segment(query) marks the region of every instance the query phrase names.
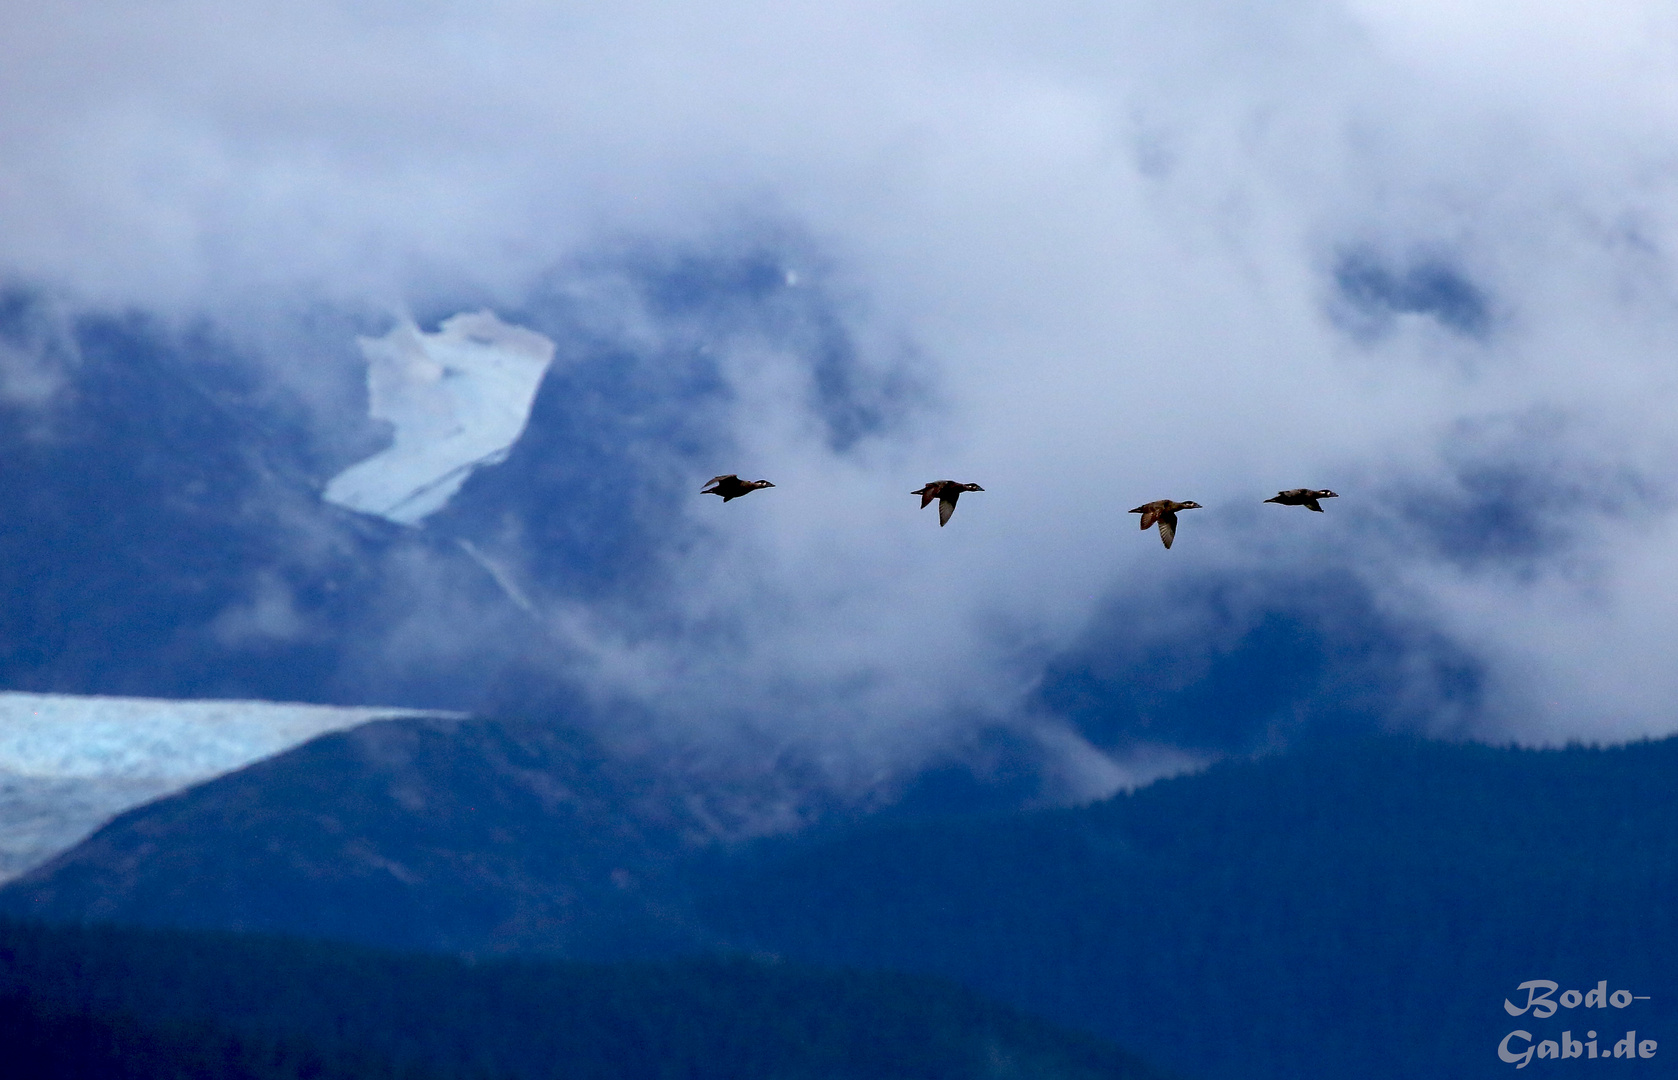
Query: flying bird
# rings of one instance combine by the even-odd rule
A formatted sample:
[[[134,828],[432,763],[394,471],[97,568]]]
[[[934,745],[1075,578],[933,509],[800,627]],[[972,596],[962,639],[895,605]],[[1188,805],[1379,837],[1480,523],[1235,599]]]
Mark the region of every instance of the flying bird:
[[[1335,492],[1327,490],[1300,489],[1282,490],[1276,497],[1264,501],[1268,503],[1275,503],[1292,506],[1302,505],[1313,511],[1324,512],[1318,500],[1338,497]]]
[[[952,480],[942,480],[928,483],[922,488],[910,493],[922,496],[921,508],[926,508],[935,498],[939,500],[940,527],[946,525],[954,510],[960,495],[964,492],[976,492],[986,490],[974,483],[958,483]]]
[[[1194,501],[1178,502],[1166,499],[1162,499],[1147,503],[1128,512],[1142,514],[1140,528],[1144,531],[1157,523],[1159,527],[1159,534],[1165,548],[1169,549],[1172,545],[1177,524],[1176,511],[1203,507]]]
[[[718,475],[708,482],[701,492],[718,495],[726,502],[762,488],[775,487],[772,483],[763,479],[748,482],[742,480],[735,474]]]

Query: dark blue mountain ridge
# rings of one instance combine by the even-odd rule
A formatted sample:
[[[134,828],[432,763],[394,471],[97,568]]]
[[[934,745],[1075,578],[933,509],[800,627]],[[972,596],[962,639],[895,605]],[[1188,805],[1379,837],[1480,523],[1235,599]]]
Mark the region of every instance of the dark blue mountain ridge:
[[[1662,1041],[1677,1029],[1671,957],[1678,954],[1678,739],[1607,749],[1523,750],[1388,737],[1324,740],[1290,753],[1224,764],[1081,808],[953,814],[940,799],[900,814],[825,814],[814,827],[755,842],[730,841],[694,790],[542,723],[389,721],[335,736],[123,816],[81,846],[0,892],[0,911],[32,918],[274,930],[448,951],[532,950],[603,959],[730,951],[951,977],[984,994],[1115,1041],[1186,1075],[1280,1078],[1476,1076],[1509,1068],[1495,1057],[1498,1039],[1521,1026],[1542,1038],[1619,1025]],[[1513,1021],[1501,1005],[1529,978],[1649,995],[1627,1010]]]

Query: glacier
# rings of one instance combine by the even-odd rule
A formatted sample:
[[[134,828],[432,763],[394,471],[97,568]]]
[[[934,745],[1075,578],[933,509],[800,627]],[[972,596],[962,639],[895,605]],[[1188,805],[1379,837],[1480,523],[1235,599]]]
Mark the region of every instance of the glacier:
[[[328,483],[323,496],[327,502],[410,526],[444,507],[477,466],[499,463],[523,433],[539,387],[556,351],[554,342],[540,333],[505,323],[488,310],[455,315],[441,323],[437,333],[424,333],[411,323],[401,324],[382,337],[356,339],[368,365],[369,415],[394,426],[393,445],[341,472]]]
[[[244,700],[177,700],[0,692],[0,883],[19,876],[79,842],[120,812],[291,748],[318,735],[385,718],[460,715],[429,710],[374,706],[346,707]]]

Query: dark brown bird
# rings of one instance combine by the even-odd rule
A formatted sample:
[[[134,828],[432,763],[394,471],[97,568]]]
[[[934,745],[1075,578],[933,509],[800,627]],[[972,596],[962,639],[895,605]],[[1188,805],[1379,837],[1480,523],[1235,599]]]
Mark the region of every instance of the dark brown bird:
[[[1166,499],[1146,503],[1128,512],[1142,514],[1140,528],[1144,531],[1157,523],[1159,527],[1159,534],[1165,548],[1169,549],[1172,545],[1177,524],[1176,511],[1203,507],[1194,501],[1178,502]]]
[[[946,525],[954,510],[960,495],[964,492],[976,492],[986,490],[974,483],[958,483],[952,480],[941,480],[928,483],[922,488],[910,493],[922,496],[921,508],[925,508],[936,498],[939,502],[940,527]]]
[[[703,488],[702,492],[721,496],[725,502],[762,488],[774,487],[775,485],[764,479],[749,482],[743,481],[735,474],[726,474],[715,477]]]
[[[1313,511],[1324,512],[1318,500],[1338,497],[1335,492],[1328,490],[1301,489],[1281,490],[1276,497],[1264,501],[1268,503],[1275,503],[1292,506],[1302,505]]]

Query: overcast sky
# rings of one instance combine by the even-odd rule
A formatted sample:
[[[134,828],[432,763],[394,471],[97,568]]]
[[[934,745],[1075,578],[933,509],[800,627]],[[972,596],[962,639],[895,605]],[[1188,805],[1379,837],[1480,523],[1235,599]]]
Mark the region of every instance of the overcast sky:
[[[562,676],[700,729],[724,713],[816,743],[860,770],[984,721],[1113,749],[1116,763],[1090,758],[1095,788],[1185,752],[1258,745],[1342,709],[1383,725],[1530,742],[1621,739],[1678,730],[1678,435],[1678,322],[1672,253],[1678,156],[1678,15],[1656,2],[915,2],[816,4],[175,2],[6,4],[0,23],[0,275],[78,310],[133,310],[215,327],[316,407],[323,430],[363,404],[342,371],[353,343],[312,341],[300,311],[429,319],[485,304],[511,320],[553,289],[622,341],[699,334],[731,391],[706,417],[727,460],[645,450],[646,468],[684,471],[656,599],[539,596]],[[796,326],[650,306],[628,266],[735,257],[770,252]],[[52,397],[52,356],[9,348],[0,393],[26,404]],[[944,530],[907,492],[944,476],[981,483]],[[1125,510],[1159,497],[1194,500],[1168,553]],[[713,471],[769,477],[778,487],[724,507],[696,492]],[[1335,488],[1324,515],[1259,503],[1280,487]],[[1248,710],[1235,734],[1215,710]],[[542,561],[507,539],[510,563]]]

